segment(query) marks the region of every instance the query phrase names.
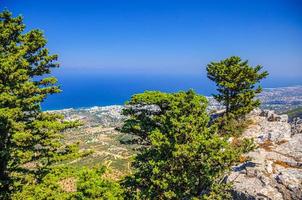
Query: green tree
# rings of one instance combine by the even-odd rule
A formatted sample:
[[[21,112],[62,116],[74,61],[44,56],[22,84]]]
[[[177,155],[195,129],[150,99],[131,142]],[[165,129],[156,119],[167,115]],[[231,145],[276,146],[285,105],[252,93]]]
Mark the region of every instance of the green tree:
[[[42,112],[40,105],[48,95],[60,92],[59,87],[54,85],[57,81],[55,77],[49,76],[52,68],[58,67],[57,61],[57,55],[50,55],[48,49],[45,47],[46,41],[41,30],[34,30],[24,33],[25,26],[22,17],[13,17],[9,11],[6,10],[0,13],[0,161],[0,198],[9,199],[10,193],[15,192],[22,185],[36,182],[43,178],[47,173],[51,165],[60,161],[74,157],[79,155],[77,145],[64,145],[62,142],[62,136],[61,132],[66,129],[76,126],[78,122],[70,122],[64,121],[63,116],[48,112]]]
[[[105,167],[97,168],[92,168],[80,167],[61,166],[50,169],[51,170],[39,183],[24,185],[21,191],[13,194],[12,197],[15,200],[33,199],[38,200],[44,200],[48,199],[57,200],[78,199],[93,200],[97,199],[104,200],[123,199],[122,191],[118,183],[102,178],[105,171]]]
[[[230,113],[238,119],[253,110],[254,108],[259,106],[260,104],[259,100],[254,99],[256,95],[262,91],[261,86],[256,87],[254,86],[264,78],[268,76],[268,71],[260,72],[263,66],[257,65],[256,67],[252,67],[248,65],[248,61],[242,61],[240,57],[233,56],[227,59],[217,62],[211,62],[207,67],[207,75],[210,80],[216,82],[218,94],[213,96],[216,100],[224,105],[226,109],[226,114],[229,118]]]
[[[188,92],[181,92],[169,94],[158,92],[147,92],[140,94],[134,95],[128,103],[125,113],[129,113],[130,119],[125,125],[129,133],[137,134],[139,130],[143,130],[143,136],[148,141],[148,145],[136,156],[133,164],[134,170],[133,174],[125,179],[122,183],[125,189],[127,198],[132,199],[180,199],[205,198],[209,192],[218,182],[224,173],[238,158],[238,153],[225,139],[220,137],[213,129],[208,127],[209,117],[206,111],[207,101],[205,97],[198,95],[190,89]]]

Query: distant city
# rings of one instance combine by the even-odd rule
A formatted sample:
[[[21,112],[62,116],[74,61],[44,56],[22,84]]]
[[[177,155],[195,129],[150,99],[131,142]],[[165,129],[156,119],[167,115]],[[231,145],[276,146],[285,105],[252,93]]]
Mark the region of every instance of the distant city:
[[[96,106],[88,108],[84,108],[74,109],[72,108],[53,111],[51,112],[57,112],[63,114],[67,120],[73,120],[77,119],[85,121],[85,126],[92,126],[101,125],[107,127],[117,126],[122,123],[125,118],[122,114],[123,105],[113,105],[111,106]],[[262,103],[260,107],[262,109],[271,109],[276,111],[276,113],[285,113],[291,110],[296,109],[302,107],[302,86],[294,86],[292,87],[269,88],[265,88],[261,94],[256,98],[259,98]],[[224,107],[217,102],[213,97],[207,97],[209,101],[208,110],[210,111],[223,109]]]

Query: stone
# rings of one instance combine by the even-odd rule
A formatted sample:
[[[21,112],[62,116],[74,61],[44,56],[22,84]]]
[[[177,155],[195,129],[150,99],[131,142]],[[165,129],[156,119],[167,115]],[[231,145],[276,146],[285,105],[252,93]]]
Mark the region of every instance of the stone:
[[[291,128],[292,134],[301,134],[302,132],[302,118],[301,120],[298,116],[298,118],[294,118],[292,122],[291,123]]]
[[[250,158],[250,160],[237,166],[233,167],[231,172],[226,179],[229,182],[233,183],[233,192],[232,190],[233,199],[242,200],[254,199],[287,200],[302,200],[302,134],[298,134],[296,128],[301,122],[294,122],[294,124],[289,124],[287,121],[287,115],[276,115],[273,111],[265,110],[259,114],[250,114],[249,117],[254,123],[246,129],[241,137],[253,138],[259,147],[253,151],[243,155]],[[296,131],[294,135],[293,131]]]
[[[260,116],[262,116],[268,118],[268,119],[272,117],[273,114],[274,116],[274,111],[270,110],[262,110],[262,113],[261,111]]]
[[[288,122],[288,115],[284,114],[282,115],[280,115],[276,117],[276,120],[280,122]]]

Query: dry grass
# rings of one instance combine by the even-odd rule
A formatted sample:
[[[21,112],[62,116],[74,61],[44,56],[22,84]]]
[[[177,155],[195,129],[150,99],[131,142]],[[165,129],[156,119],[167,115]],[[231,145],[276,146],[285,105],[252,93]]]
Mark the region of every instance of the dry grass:
[[[277,143],[275,144],[280,145],[288,142],[289,141],[284,139],[280,141],[275,142]]]
[[[241,155],[239,158],[239,162],[242,163],[246,162],[246,161],[250,160],[250,157]]]
[[[76,180],[72,177],[64,179],[60,181],[59,180],[59,184],[64,191],[67,192],[75,192],[77,191],[76,184]]]
[[[120,180],[127,175],[129,175],[130,171],[129,173],[124,172],[114,169],[110,168],[112,169],[105,170],[107,171],[101,176],[105,179],[109,180],[118,181]]]
[[[265,149],[267,151],[272,151],[273,143],[269,140],[265,140],[263,143],[259,144],[259,147]]]
[[[286,162],[279,160],[275,160],[274,163],[275,165],[279,165],[285,168],[288,168],[292,166],[289,166]]]
[[[255,125],[258,125],[259,121],[260,120],[252,119],[254,118],[250,119],[251,118],[247,119],[245,123],[246,123],[246,128],[249,128]]]
[[[236,146],[240,146],[241,142],[239,138],[238,140],[238,137],[233,137],[233,138],[231,142],[232,145],[238,147]]]

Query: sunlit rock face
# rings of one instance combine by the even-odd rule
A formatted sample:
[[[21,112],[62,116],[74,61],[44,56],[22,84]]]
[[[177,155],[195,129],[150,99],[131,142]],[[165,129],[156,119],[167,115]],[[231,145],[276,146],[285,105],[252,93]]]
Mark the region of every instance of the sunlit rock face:
[[[275,114],[273,111],[265,110],[256,110],[249,115],[249,118],[253,120],[253,124],[243,133],[243,137],[253,138],[259,147],[257,149],[244,155],[250,160],[234,167],[227,179],[227,181],[233,183],[233,195],[234,199],[255,199],[288,200],[292,199],[297,200],[302,200],[302,141],[301,120],[297,119],[290,124],[287,121],[287,116]]]

